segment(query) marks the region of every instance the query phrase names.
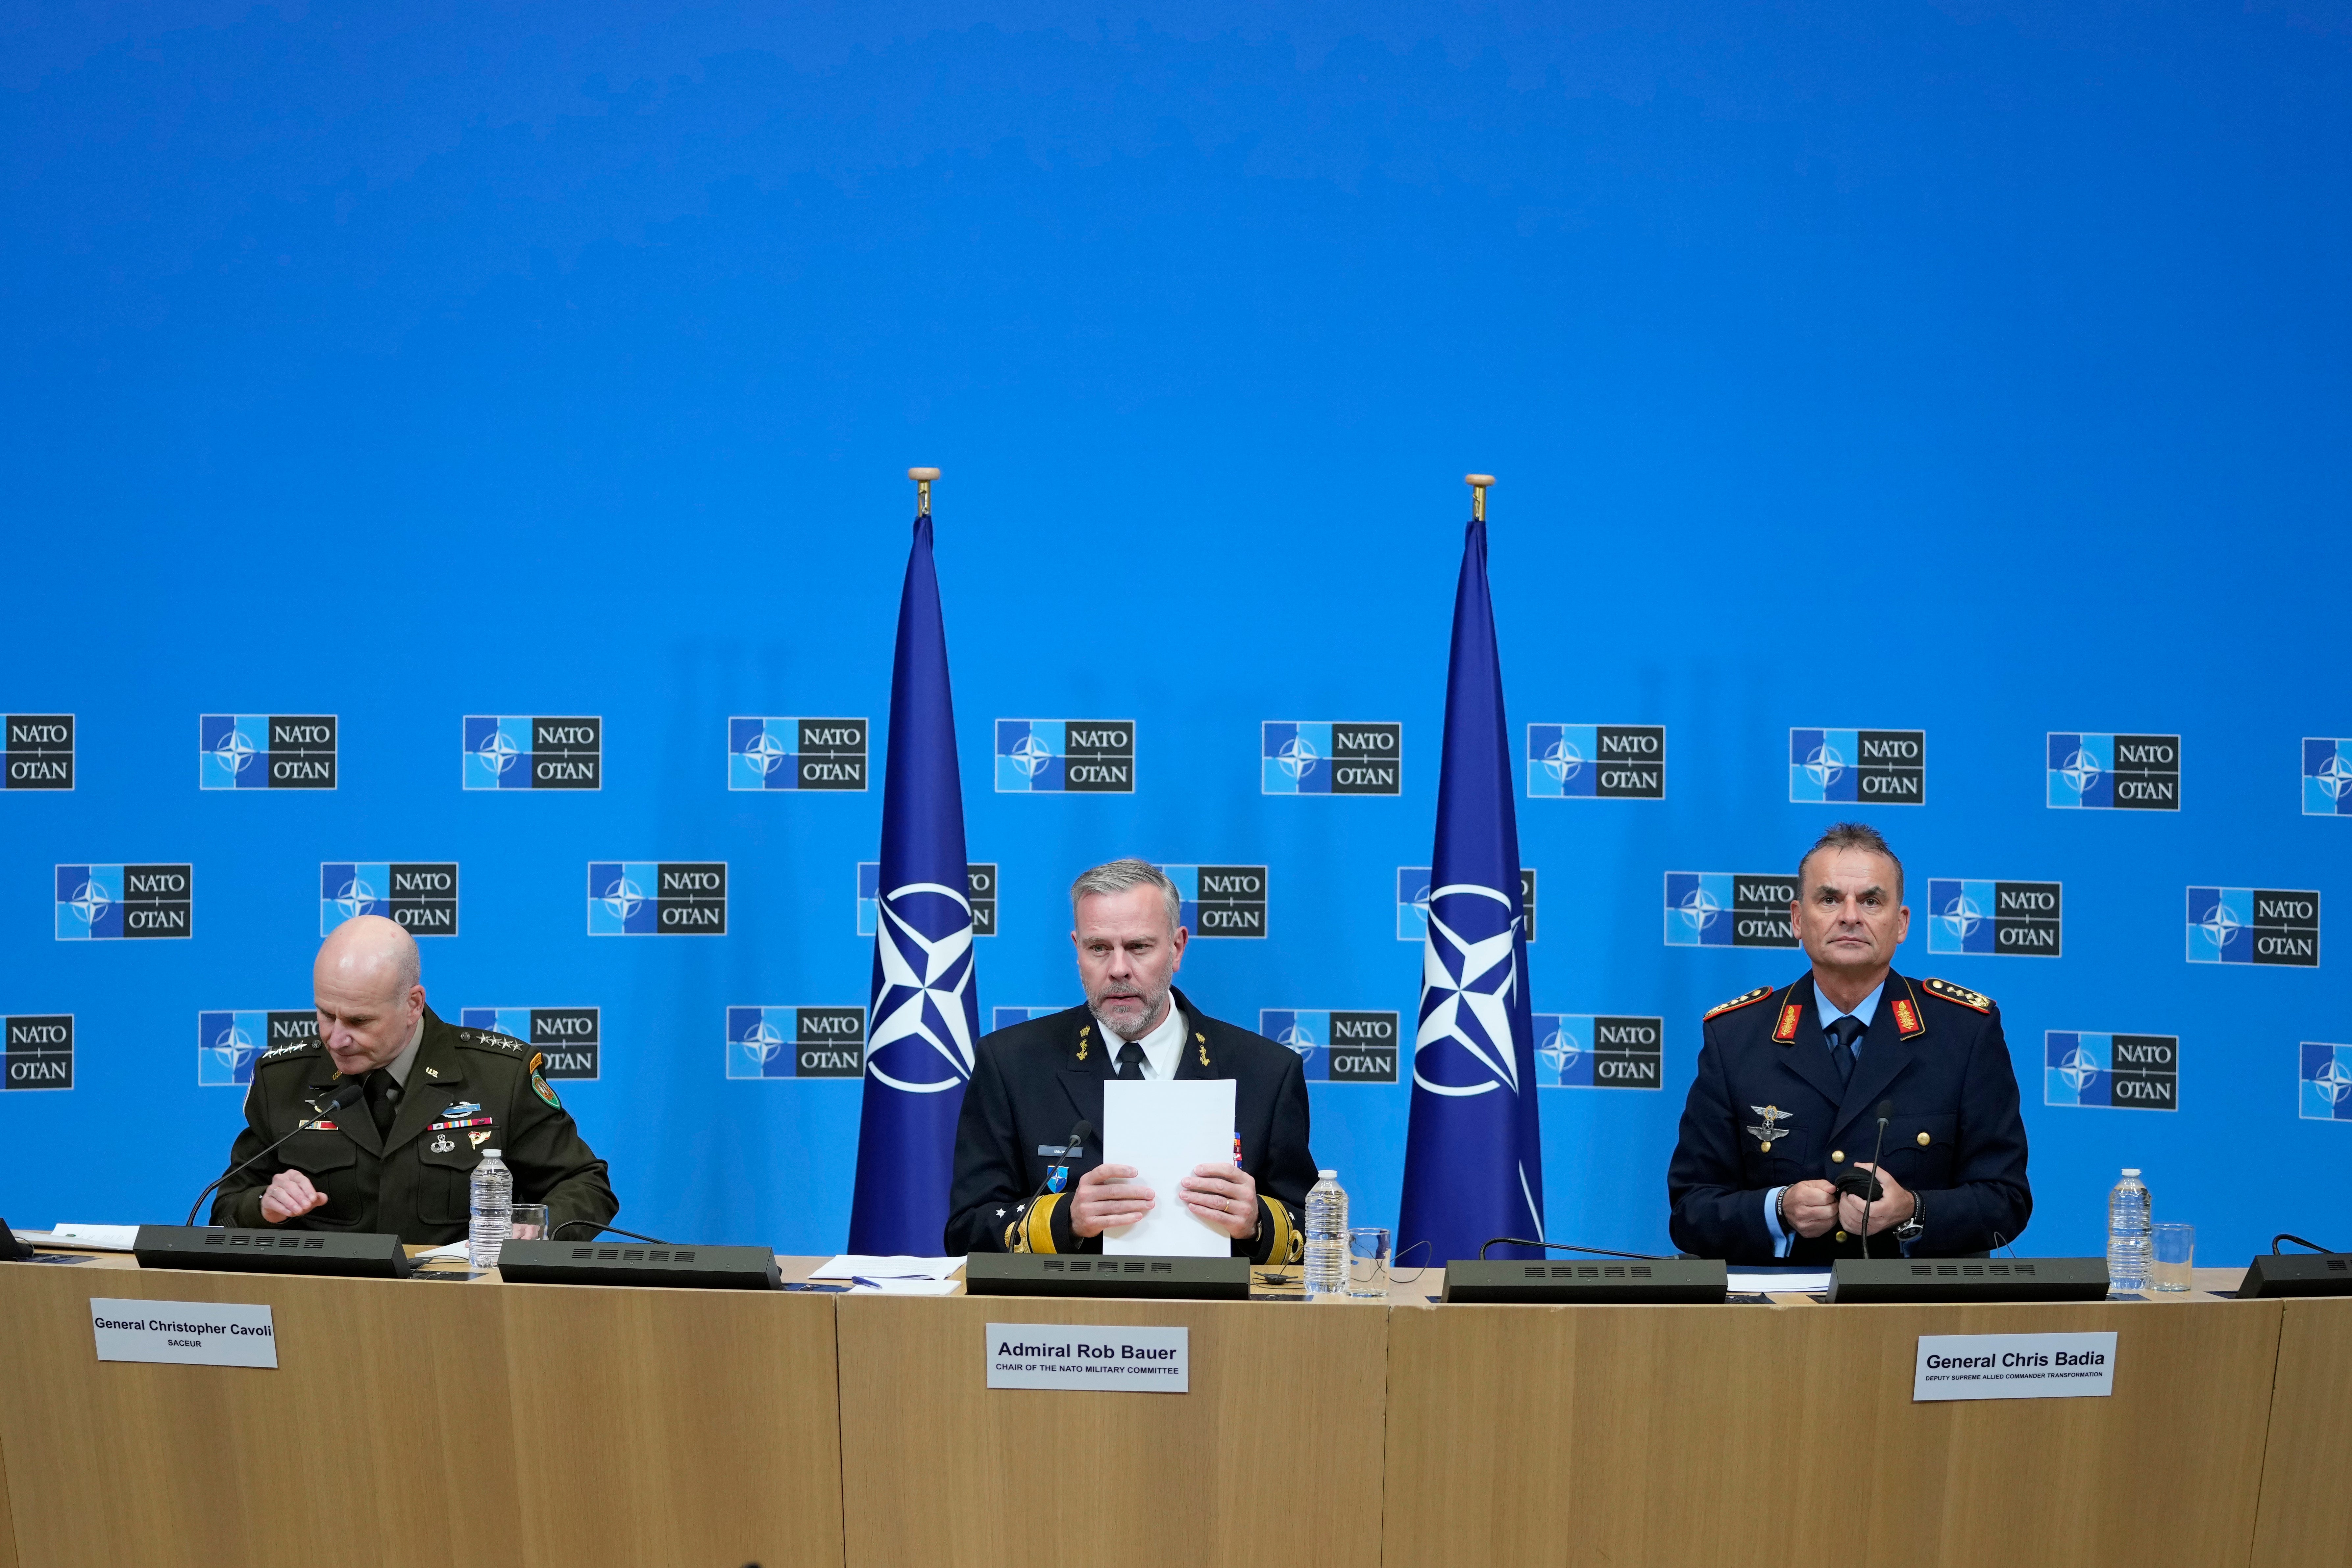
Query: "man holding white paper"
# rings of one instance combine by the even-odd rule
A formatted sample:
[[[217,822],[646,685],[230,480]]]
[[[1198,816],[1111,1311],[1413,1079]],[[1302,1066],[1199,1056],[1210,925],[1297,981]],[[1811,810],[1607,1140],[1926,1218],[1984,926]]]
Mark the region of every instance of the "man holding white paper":
[[[1089,869],[1073,883],[1074,942],[1087,1004],[983,1037],[960,1115],[945,1251],[1103,1252],[1171,1252],[1216,1251],[1283,1264],[1303,1251],[1303,1204],[1317,1176],[1308,1144],[1308,1101],[1297,1055],[1255,1033],[1208,1017],[1172,984],[1186,944],[1178,889],[1154,867],[1125,858]],[[1106,1162],[1097,1127],[1149,1164]],[[1230,1148],[1215,1137],[1218,1118],[1229,1122]]]

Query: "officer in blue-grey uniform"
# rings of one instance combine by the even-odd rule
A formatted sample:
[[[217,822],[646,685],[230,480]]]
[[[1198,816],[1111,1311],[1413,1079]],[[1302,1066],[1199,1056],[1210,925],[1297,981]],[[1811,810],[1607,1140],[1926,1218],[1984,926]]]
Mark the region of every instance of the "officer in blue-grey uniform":
[[[1822,1263],[1837,1257],[1979,1256],[2019,1237],[2032,1210],[2021,1100],[1995,1003],[1979,994],[1937,979],[1914,980],[1893,971],[1890,958],[1908,931],[1901,864],[1874,828],[1851,823],[1833,826],[1802,858],[1791,921],[1813,968],[1790,985],[1759,988],[1710,1010],[1668,1177],[1672,1238],[1685,1252],[1746,1265]],[[1882,1113],[1887,1118],[1880,1160],[1871,1161]],[[1880,1193],[1866,1206],[1863,1191],[1874,1173]]]

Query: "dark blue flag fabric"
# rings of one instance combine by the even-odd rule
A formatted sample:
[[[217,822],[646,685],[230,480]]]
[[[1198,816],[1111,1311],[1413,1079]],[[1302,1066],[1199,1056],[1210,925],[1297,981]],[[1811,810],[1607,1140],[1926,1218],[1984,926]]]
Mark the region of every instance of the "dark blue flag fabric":
[[[902,592],[887,735],[879,868],[877,938],[853,1205],[847,1248],[852,1253],[934,1255],[942,1244],[956,1127],[963,1091],[973,1065],[978,1017],[972,921],[947,652],[934,560],[932,526],[928,511],[918,515]]]
[[[1511,757],[1487,574],[1486,523],[1474,519],[1467,530],[1454,614],[1408,1135],[1396,1250],[1401,1266],[1478,1257],[1481,1245],[1496,1237],[1544,1237],[1541,1152]],[[1542,1256],[1534,1248],[1496,1248],[1493,1257]],[[1405,1249],[1424,1244],[1428,1249],[1409,1259]]]

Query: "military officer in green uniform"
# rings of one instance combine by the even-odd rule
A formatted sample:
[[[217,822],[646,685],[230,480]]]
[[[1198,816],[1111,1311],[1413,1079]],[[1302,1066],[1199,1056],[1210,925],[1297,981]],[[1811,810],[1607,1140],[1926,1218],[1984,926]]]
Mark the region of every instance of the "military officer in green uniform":
[[[606,1225],[619,1209],[603,1161],[595,1157],[541,1072],[541,1056],[527,1043],[491,1032],[452,1027],[426,1007],[416,943],[404,928],[379,916],[361,916],[342,923],[322,944],[312,973],[320,1037],[269,1049],[257,1061],[246,1104],[247,1124],[229,1152],[232,1169],[289,1131],[295,1134],[275,1153],[225,1181],[211,1213],[215,1225],[397,1234],[405,1243],[438,1245],[458,1240],[467,1232],[471,1173],[487,1150],[497,1149],[515,1175],[514,1201],[547,1204],[551,1229],[574,1220]],[[340,1095],[349,1101],[321,1115],[320,1108]]]

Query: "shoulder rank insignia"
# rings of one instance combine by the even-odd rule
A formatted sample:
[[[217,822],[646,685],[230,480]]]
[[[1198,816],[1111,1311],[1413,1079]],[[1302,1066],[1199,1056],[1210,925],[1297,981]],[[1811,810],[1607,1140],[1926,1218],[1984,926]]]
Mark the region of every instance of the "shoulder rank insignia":
[[[1790,1130],[1779,1124],[1794,1121],[1792,1114],[1780,1110],[1777,1106],[1751,1106],[1751,1110],[1759,1117],[1760,1124],[1748,1126],[1744,1131],[1759,1141],[1759,1152],[1769,1153],[1774,1142]]]
[[[1716,1017],[1752,1004],[1770,994],[1771,987],[1762,986],[1715,1006],[1703,1016],[1703,1022],[1711,1020]]]
[[[1981,1013],[1990,1014],[1996,1005],[1992,999],[1976,992],[1939,979],[1930,978],[1922,982],[1923,987],[1932,994]]]

